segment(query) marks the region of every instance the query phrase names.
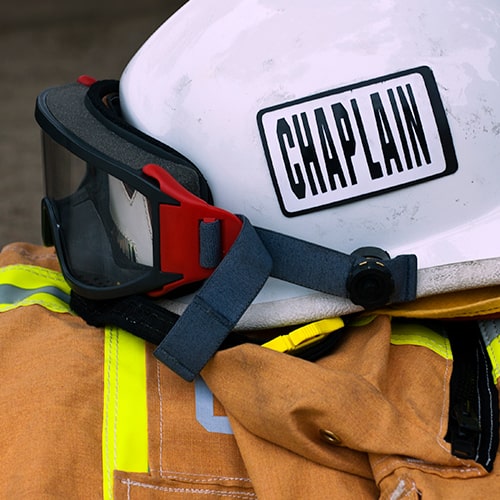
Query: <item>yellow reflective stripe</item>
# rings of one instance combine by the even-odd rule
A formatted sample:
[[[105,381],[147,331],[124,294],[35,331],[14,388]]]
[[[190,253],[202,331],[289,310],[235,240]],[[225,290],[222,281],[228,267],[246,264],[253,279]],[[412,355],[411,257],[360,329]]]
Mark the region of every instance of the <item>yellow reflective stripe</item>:
[[[431,350],[442,357],[449,360],[453,359],[450,342],[446,337],[421,324],[415,323],[400,323],[393,320],[392,324],[391,339],[391,343],[395,345],[413,345],[425,347]]]
[[[24,265],[10,265],[0,269],[0,312],[8,311],[18,307],[34,305],[40,305],[51,311],[61,313],[66,313],[71,312],[69,307],[70,293],[70,287],[59,272],[36,266]]]
[[[483,320],[478,322],[479,326],[490,360],[492,367],[492,374],[495,384],[497,383],[500,377],[500,318],[495,320]]]
[[[113,470],[129,472],[148,472],[148,425],[146,383],[146,353],[144,341],[123,330],[109,326],[105,330],[104,353],[104,385],[102,441],[103,475],[103,488],[104,498],[113,499]],[[12,265],[0,268],[0,312],[35,304],[57,313],[72,313],[69,306],[70,296],[70,288],[61,273],[37,266],[23,265]]]
[[[345,322],[340,318],[330,318],[311,323],[294,330],[287,335],[278,336],[262,345],[265,347],[280,352],[291,352],[297,349],[309,345],[322,339],[331,333],[343,327]]]
[[[496,337],[486,348],[492,365],[492,373],[494,380],[494,382],[496,385],[500,377],[500,337]]]
[[[106,327],[105,332],[104,373],[104,397],[102,443],[103,473],[103,493],[105,499],[113,499],[113,471],[117,470],[129,472],[148,472],[148,440],[146,378],[146,358],[145,341],[123,330],[113,327]]]

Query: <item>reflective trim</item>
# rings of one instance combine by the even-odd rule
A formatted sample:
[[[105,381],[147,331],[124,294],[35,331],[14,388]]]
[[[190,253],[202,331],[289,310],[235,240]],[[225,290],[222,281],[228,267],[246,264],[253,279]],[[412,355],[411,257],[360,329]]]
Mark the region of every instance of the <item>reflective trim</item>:
[[[108,500],[113,498],[113,482],[114,470],[129,472],[148,473],[148,423],[146,383],[146,358],[145,341],[123,330],[113,327],[107,327],[105,331],[104,376],[104,398],[102,440],[103,478],[103,497]]]
[[[63,277],[61,273],[36,266],[24,265],[11,265],[0,269],[0,312],[8,311],[19,307],[33,305],[40,305],[53,312],[66,313],[71,312],[69,307],[70,293],[70,289]]]
[[[492,373],[495,385],[497,383],[500,377],[500,320],[491,320],[487,321],[480,321],[478,322],[481,333],[485,342],[486,347],[492,366]]]
[[[123,330],[113,327],[106,327],[104,334],[104,381],[102,443],[103,473],[103,498],[113,499],[113,475],[115,469],[127,472],[148,472],[148,423],[146,381],[146,353],[144,341]],[[59,313],[72,313],[69,305],[70,299],[70,288],[61,273],[37,266],[23,265],[13,265],[0,268],[0,312],[8,311],[22,306],[39,305],[51,311]]]
[[[394,320],[392,321],[391,343],[395,345],[417,345],[428,348],[444,358],[449,360],[453,359],[450,342],[446,337],[418,323],[400,323]],[[479,328],[483,337],[490,361],[492,365],[492,374],[495,385],[500,378],[500,320],[487,320],[485,321],[478,321]]]
[[[229,434],[233,434],[228,417],[214,415],[214,396],[204,381],[201,377],[197,377],[194,381],[195,391],[196,417],[197,421],[202,425],[205,430],[212,433]]]
[[[425,347],[431,350],[442,357],[448,360],[453,360],[450,342],[446,337],[418,323],[400,323],[393,320],[391,334],[391,344],[396,345],[413,345]]]

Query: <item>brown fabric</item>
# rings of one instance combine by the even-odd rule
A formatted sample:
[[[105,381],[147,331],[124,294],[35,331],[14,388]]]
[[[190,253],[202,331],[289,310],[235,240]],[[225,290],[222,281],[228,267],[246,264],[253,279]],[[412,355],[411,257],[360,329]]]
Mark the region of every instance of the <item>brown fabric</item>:
[[[103,397],[103,331],[86,325],[81,319],[70,314],[54,313],[35,305],[0,313],[0,461],[2,473],[0,479],[0,498],[12,499],[77,498],[87,499],[102,498],[102,463],[101,452]],[[154,358],[148,346],[147,365],[149,453],[149,474],[133,474],[117,471],[115,475],[115,499],[168,498],[218,498],[253,499],[255,495],[232,434],[211,433],[205,430],[196,419],[194,385],[185,382]],[[0,252],[0,267],[12,264],[26,264],[58,269],[57,261],[52,250],[25,244],[11,244]],[[223,409],[214,401],[214,415],[223,415]]]
[[[445,318],[456,319],[454,318],[497,317],[500,315],[500,286],[494,286],[483,288],[466,290],[421,298],[410,303],[395,305],[378,311],[379,314],[387,314],[394,317],[433,319],[437,318],[441,319]]]
[[[210,432],[197,421],[195,385],[183,381],[154,358],[148,346],[147,367],[149,457],[149,473],[115,472],[115,499],[256,499],[285,500],[317,498],[367,499],[428,498],[491,498],[500,487],[500,459],[490,474],[473,461],[454,458],[446,441],[449,383],[454,363],[423,347],[390,344],[391,318],[383,314],[367,324],[352,326],[335,352],[314,364],[250,344],[219,352],[203,371],[203,377],[215,396],[212,409],[214,416],[228,415],[235,435]],[[101,442],[103,397],[103,331],[86,326],[82,320],[70,314],[54,314],[39,306],[29,306],[0,314],[0,461],[1,467],[0,498],[102,498]],[[58,269],[53,250],[15,243],[0,252],[0,266],[18,263],[31,264]]]
[[[461,460],[451,455],[450,446],[446,441],[449,382],[453,363],[424,347],[390,344],[391,320],[383,315],[365,326],[351,327],[344,341],[335,353],[314,364],[254,346],[247,345],[218,353],[203,372],[203,377],[224,406],[232,421],[237,441],[259,498],[296,498],[297,484],[313,498],[362,498],[419,498],[419,492],[425,492],[424,498],[488,498],[494,486],[499,487],[498,465],[489,476],[481,466],[470,460]],[[295,464],[297,468],[291,473],[288,464]],[[329,474],[330,480],[316,480]],[[306,458],[307,468],[299,465]]]
[[[346,449],[338,448],[339,454],[334,467],[328,467],[306,458],[282,446],[277,445],[272,441],[260,437],[246,430],[235,418],[231,418],[232,425],[245,463],[259,499],[282,500],[318,498],[324,499],[337,498],[344,500],[355,500],[373,498],[377,498],[378,494],[377,488],[370,473],[369,463],[366,454]],[[261,408],[261,412],[265,412],[265,408]],[[277,422],[278,428],[281,423]]]
[[[90,328],[80,319],[67,314],[55,314],[39,306],[31,306],[0,314],[0,465],[2,472],[0,483],[0,497],[5,499],[100,498],[102,494],[101,437],[102,417],[102,360],[103,356],[102,331]],[[19,263],[38,265],[55,268],[57,264],[52,253],[26,245],[12,245],[0,254],[0,265]]]
[[[147,361],[149,432],[149,474],[129,474],[118,472],[115,478],[115,499],[172,498],[209,498],[214,497],[251,499],[255,497],[249,477],[241,458],[233,435],[208,432],[196,419],[196,402],[194,385],[183,380],[154,358],[150,346]],[[214,400],[214,415],[223,416],[223,411]]]
[[[2,248],[0,255],[0,267],[16,264],[22,264],[39,266],[58,271],[61,269],[55,252],[53,248],[48,248],[26,243],[12,243]]]

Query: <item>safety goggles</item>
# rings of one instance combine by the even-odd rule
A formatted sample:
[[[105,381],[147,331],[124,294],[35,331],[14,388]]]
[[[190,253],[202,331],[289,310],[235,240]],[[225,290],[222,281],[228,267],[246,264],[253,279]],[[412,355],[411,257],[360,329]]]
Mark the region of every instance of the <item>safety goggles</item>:
[[[242,222],[237,216],[212,205],[209,187],[198,169],[181,154],[135,129],[122,119],[118,99],[118,82],[80,78],[78,82],[44,91],[37,99],[35,117],[42,130],[46,193],[42,203],[42,225],[44,244],[55,246],[64,275],[75,291],[85,297],[96,299],[114,298],[139,293],[162,294],[185,285],[200,282],[210,276],[239,234]]]

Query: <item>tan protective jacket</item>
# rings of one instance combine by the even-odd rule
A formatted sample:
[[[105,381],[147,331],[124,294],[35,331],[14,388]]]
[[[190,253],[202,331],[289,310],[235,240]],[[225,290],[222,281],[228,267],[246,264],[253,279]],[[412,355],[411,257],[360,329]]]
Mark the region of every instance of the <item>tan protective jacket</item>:
[[[500,288],[419,300],[408,307],[383,311],[375,317],[356,318],[336,351],[314,363],[253,345],[243,345],[217,353],[194,383],[185,382],[152,357],[153,346],[115,328],[100,329],[87,326],[67,305],[68,288],[58,271],[57,259],[51,250],[25,244],[11,244],[0,252],[0,498],[153,499],[366,499],[375,498],[474,499],[495,498],[500,490],[500,461],[498,457],[491,473],[473,460],[455,457],[447,440],[450,380],[454,367],[448,339],[417,321],[401,321],[394,317],[494,317],[500,309]],[[497,387],[500,367],[498,336],[492,335],[488,350]]]

